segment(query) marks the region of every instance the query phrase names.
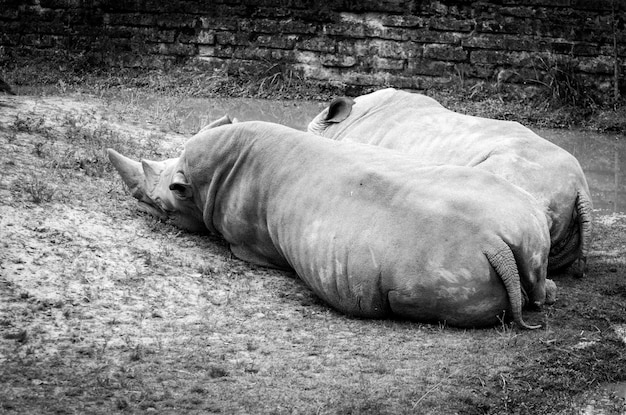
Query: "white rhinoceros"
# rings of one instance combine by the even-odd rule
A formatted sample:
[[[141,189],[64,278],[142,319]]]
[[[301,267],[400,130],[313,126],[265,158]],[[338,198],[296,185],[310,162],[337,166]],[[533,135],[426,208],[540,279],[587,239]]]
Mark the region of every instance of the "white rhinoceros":
[[[551,247],[548,268],[550,272],[564,269],[575,262],[573,270],[575,276],[583,276],[586,272],[586,262],[591,236],[591,216],[592,204],[585,176],[576,158],[563,149],[537,135],[519,123],[464,115],[448,110],[433,99],[423,95],[388,88],[358,97],[354,100],[347,98],[337,98],[307,125],[310,132],[336,140],[348,140],[380,146],[403,152],[425,165],[458,165],[474,167],[494,173],[527,191],[538,200],[547,216],[551,239]]]
[[[469,168],[452,166],[419,168],[414,161],[392,151],[354,143],[321,140],[313,135],[276,124],[261,122],[246,122],[202,130],[186,143],[182,156],[164,161],[133,161],[109,149],[109,157],[142,209],[160,218],[171,218],[176,226],[195,231],[208,230],[224,237],[235,256],[255,264],[294,270],[316,294],[338,310],[354,316],[380,318],[395,315],[423,322],[440,322],[463,327],[494,325],[505,311],[522,327],[534,329],[523,321],[521,311],[523,304],[540,305],[554,296],[556,287],[546,277],[549,236],[545,217],[529,194],[492,174]]]

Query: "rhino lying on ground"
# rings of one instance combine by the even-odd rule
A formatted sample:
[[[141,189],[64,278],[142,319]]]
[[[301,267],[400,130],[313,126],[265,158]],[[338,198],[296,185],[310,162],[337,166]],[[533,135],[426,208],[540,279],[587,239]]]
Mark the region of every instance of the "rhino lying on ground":
[[[519,123],[462,115],[446,109],[433,99],[423,95],[388,88],[352,99],[338,98],[310,122],[308,131],[334,140],[349,140],[376,145],[400,151],[409,155],[425,165],[439,165],[446,164],[476,167],[496,174],[527,191],[538,200],[547,216],[551,239],[551,248],[548,266],[550,271],[557,271],[574,264],[573,274],[582,277],[586,271],[586,262],[591,236],[591,216],[592,204],[585,176],[577,160],[570,153],[540,137]]]
[[[492,174],[465,167],[418,167],[414,161],[392,151],[354,143],[326,140],[274,123],[246,122],[202,130],[188,141],[180,157],[163,161],[132,161],[109,148],[109,157],[143,210],[191,231],[209,231],[223,236],[236,257],[259,265],[294,270],[318,296],[343,313],[366,318],[382,318],[394,315],[423,322],[445,322],[453,326],[474,327],[497,324],[505,310],[521,328],[538,328],[522,321],[522,305],[539,305],[554,297],[556,287],[546,277],[549,236],[545,217],[528,194]]]

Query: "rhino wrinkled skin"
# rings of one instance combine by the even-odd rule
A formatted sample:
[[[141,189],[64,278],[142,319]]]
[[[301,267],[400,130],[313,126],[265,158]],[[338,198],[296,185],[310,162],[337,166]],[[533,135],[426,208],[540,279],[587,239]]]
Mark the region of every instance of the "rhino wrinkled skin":
[[[548,266],[550,271],[559,271],[573,264],[573,275],[582,276],[586,273],[586,263],[591,237],[591,218],[592,204],[586,178],[576,158],[560,147],[540,137],[519,123],[464,115],[448,110],[432,98],[422,95],[388,88],[352,99],[348,98],[336,99],[308,124],[308,131],[335,140],[348,140],[385,147],[405,153],[424,165],[437,165],[448,164],[474,167],[494,173],[527,191],[541,204],[547,217],[551,238],[551,249]]]
[[[327,140],[280,125],[262,122],[247,122],[204,129],[188,141],[180,157],[161,162],[133,161],[109,149],[109,157],[143,210],[160,218],[168,218],[181,228],[195,231],[208,230],[224,237],[236,257],[260,265],[293,270],[315,293],[333,307],[352,316],[382,318],[394,315],[422,322],[444,322],[453,326],[476,327],[497,324],[503,311],[521,326],[534,329],[522,320],[522,305],[542,305],[547,297],[554,298],[555,285],[545,277],[550,238],[545,217],[529,195],[492,174],[465,167],[418,167],[412,160],[392,151],[356,143]]]

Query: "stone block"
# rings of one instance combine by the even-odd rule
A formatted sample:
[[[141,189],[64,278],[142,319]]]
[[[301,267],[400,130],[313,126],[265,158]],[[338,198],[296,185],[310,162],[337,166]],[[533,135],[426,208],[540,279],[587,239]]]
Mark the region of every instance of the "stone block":
[[[423,56],[427,58],[435,60],[452,61],[463,61],[467,60],[468,56],[468,52],[459,46],[455,46],[446,44],[432,44],[430,45],[424,45]]]
[[[215,34],[213,30],[200,30],[197,35],[196,43],[203,45],[211,45],[215,44]]]
[[[297,35],[259,35],[256,40],[257,45],[278,49],[292,49],[295,47],[297,40]]]
[[[157,53],[161,55],[191,56],[194,56],[198,54],[198,48],[194,45],[185,44],[177,43],[158,43]]]
[[[462,46],[466,48],[490,49],[515,51],[542,51],[550,49],[548,40],[531,37],[504,35],[482,34],[481,35],[469,37],[462,40]]]
[[[195,20],[194,16],[190,14],[180,13],[161,13],[156,16],[156,26],[164,28],[184,28],[186,27],[191,28],[195,27]]]
[[[578,62],[577,66],[580,71],[591,74],[608,75],[614,73],[614,59],[609,56],[596,56],[594,57],[585,57],[578,59]]]
[[[383,70],[400,71],[404,69],[406,62],[402,59],[397,59],[383,58],[375,56],[371,58],[372,67],[376,70]]]
[[[406,69],[406,73],[414,75],[442,76],[445,74],[452,72],[454,68],[454,64],[450,62],[435,61],[427,59],[417,59],[408,61]]]
[[[412,30],[407,33],[409,40],[420,43],[429,44],[435,43],[448,44],[460,44],[462,39],[464,39],[467,35],[462,33],[437,31],[428,29],[415,29],[417,30]]]
[[[329,36],[341,36],[353,38],[365,38],[365,27],[361,25],[354,23],[338,22],[324,25],[323,24],[322,31],[323,34]]]
[[[215,35],[215,40],[217,44],[224,45],[237,45],[248,46],[252,44],[249,34],[245,33],[218,32]]]
[[[475,50],[470,52],[470,64],[477,64],[508,65],[510,56],[505,51],[499,50]]]
[[[464,32],[468,32],[474,29],[475,25],[475,19],[457,19],[452,17],[444,16],[438,16],[432,17],[428,20],[428,25],[431,29],[445,31]]]
[[[296,44],[296,48],[302,50],[323,52],[330,53],[335,52],[337,43],[337,40],[331,38],[317,37],[300,40]]]
[[[427,18],[421,16],[400,14],[401,15],[393,14],[381,14],[381,22],[384,26],[388,27],[403,28],[422,28],[426,27]]]
[[[156,25],[156,16],[152,15],[137,13],[106,13],[103,17],[104,20],[106,20],[106,24],[112,26],[151,26]]]
[[[328,67],[337,67],[346,68],[355,66],[357,63],[357,59],[352,56],[345,56],[329,54],[320,55],[320,61],[323,66]]]
[[[221,18],[201,16],[197,21],[199,22],[202,29],[218,30],[223,31],[234,31],[238,30],[240,22],[243,26],[244,25],[250,22],[244,19],[239,20],[232,17],[221,17]]]
[[[380,39],[372,39],[364,41],[361,50],[355,50],[354,53],[359,54],[369,54],[384,58],[405,59],[411,59],[422,56],[422,45],[417,44],[414,42],[399,42]]]
[[[618,4],[620,3],[620,1],[610,0],[570,0],[570,6],[574,9],[584,9],[596,11],[604,10],[609,11],[612,9],[614,2]]]

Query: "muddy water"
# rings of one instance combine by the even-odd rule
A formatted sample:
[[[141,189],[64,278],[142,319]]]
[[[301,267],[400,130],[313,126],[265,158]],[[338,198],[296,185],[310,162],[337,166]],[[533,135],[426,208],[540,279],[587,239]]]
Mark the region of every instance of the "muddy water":
[[[184,126],[186,130],[200,127],[226,114],[235,117],[241,121],[261,120],[283,124],[298,129],[305,130],[311,119],[325,107],[325,103],[302,101],[292,101],[234,98],[217,98],[209,100],[201,99],[191,99],[179,104],[176,111],[185,119]]]
[[[535,130],[539,135],[562,147],[577,157],[587,177],[595,208],[605,212],[626,212],[626,136],[615,134],[602,134],[585,131],[554,129]],[[304,130],[311,119],[323,109],[326,104],[315,102],[228,98],[206,100],[202,99],[190,100],[181,104],[177,110],[185,117],[185,129],[191,132],[197,131],[201,126],[226,114],[236,117],[241,121],[252,120],[260,120],[280,123],[298,129]]]
[[[626,134],[601,134],[592,132],[561,129],[546,129],[544,130],[535,130],[538,134],[565,149],[575,156],[579,161],[585,173],[590,189],[594,207],[601,210],[605,213],[612,212],[626,212]]]

